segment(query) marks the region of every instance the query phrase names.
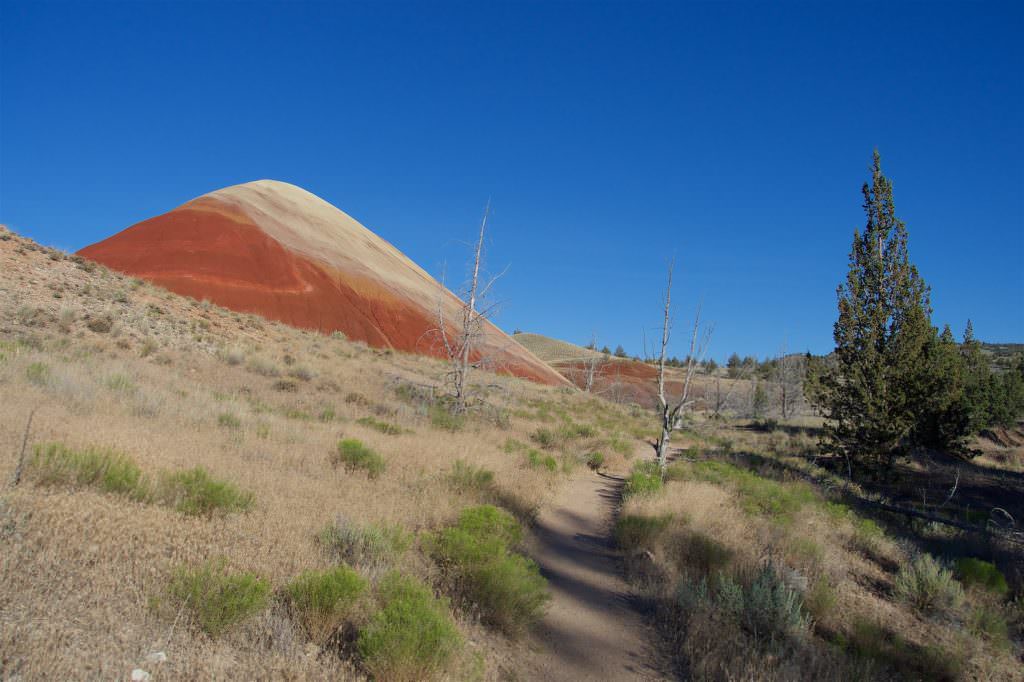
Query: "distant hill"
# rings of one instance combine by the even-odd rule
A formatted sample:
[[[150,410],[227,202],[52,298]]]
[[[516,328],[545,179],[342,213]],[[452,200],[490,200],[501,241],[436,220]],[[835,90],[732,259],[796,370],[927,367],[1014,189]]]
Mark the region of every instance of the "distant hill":
[[[226,188],[202,196],[164,214],[144,221],[80,251],[80,255],[118,271],[143,278],[181,295],[207,300],[235,311],[254,313],[297,327],[328,333],[337,331],[370,345],[435,356],[442,355],[442,344],[435,333],[439,306],[450,326],[460,318],[461,301],[403,253],[339,209],[295,185],[265,179]],[[484,357],[494,369],[550,385],[565,385],[565,379],[488,322],[475,360]]]

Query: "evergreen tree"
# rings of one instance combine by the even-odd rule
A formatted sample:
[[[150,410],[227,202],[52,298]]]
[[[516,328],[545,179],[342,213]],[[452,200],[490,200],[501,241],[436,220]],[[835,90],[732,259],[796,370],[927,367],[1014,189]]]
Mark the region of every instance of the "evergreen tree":
[[[913,444],[914,428],[920,415],[918,403],[927,390],[926,351],[936,334],[930,323],[929,289],[908,257],[906,226],[895,215],[891,183],[882,173],[878,151],[874,152],[871,182],[863,185],[866,228],[854,232],[846,281],[837,288],[839,317],[834,327],[835,365],[820,378],[820,387],[813,392],[826,419],[822,447],[868,469],[888,468],[897,456],[908,454]]]
[[[981,345],[974,336],[972,321],[968,320],[964,334],[961,349],[964,367],[964,384],[965,402],[968,410],[969,428],[970,432],[977,432],[989,425],[992,409],[992,391],[999,388],[993,385],[989,364],[981,349]]]
[[[971,410],[965,393],[964,364],[958,345],[948,325],[946,325],[942,334],[929,340],[925,354],[925,378],[920,397],[916,402],[916,422],[912,435],[912,441],[915,445],[965,456],[978,454],[969,448],[967,440],[970,433]]]
[[[615,357],[624,358],[628,357],[625,350],[621,345],[617,345],[614,353]]]

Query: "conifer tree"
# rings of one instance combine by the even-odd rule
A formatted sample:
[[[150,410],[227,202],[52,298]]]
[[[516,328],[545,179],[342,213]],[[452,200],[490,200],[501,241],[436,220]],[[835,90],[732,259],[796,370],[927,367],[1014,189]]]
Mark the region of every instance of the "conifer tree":
[[[927,390],[926,348],[936,335],[930,323],[929,289],[908,257],[906,226],[896,217],[891,184],[882,172],[878,151],[874,151],[871,180],[862,187],[867,225],[854,233],[846,281],[837,288],[839,315],[834,327],[835,365],[822,376],[815,396],[826,420],[822,444],[825,450],[846,457],[848,462],[877,472],[890,466],[896,457],[907,454],[912,446],[919,401]]]

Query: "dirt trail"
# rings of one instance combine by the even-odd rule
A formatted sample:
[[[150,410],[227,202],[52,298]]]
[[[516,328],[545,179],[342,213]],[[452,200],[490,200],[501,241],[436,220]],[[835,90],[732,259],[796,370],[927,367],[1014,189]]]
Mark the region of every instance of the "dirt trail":
[[[535,530],[537,545],[531,553],[549,582],[552,594],[550,606],[536,633],[540,648],[535,679],[554,680],[671,680],[657,666],[657,656],[652,645],[655,634],[635,608],[631,592],[622,575],[621,563],[612,545],[611,531],[621,495],[622,477],[584,471],[576,474],[556,501],[540,514]]]

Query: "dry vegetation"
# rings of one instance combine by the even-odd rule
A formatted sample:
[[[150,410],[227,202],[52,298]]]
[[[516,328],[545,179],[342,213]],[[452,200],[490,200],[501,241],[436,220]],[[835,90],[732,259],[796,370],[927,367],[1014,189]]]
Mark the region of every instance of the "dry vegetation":
[[[813,440],[798,430],[794,435],[707,423],[688,433],[688,447],[669,468],[665,486],[649,485],[641,466],[626,484],[639,492],[626,499],[616,530],[632,581],[646,594],[681,674],[693,679],[824,680],[833,679],[1024,680],[1021,663],[1022,605],[1021,547],[1004,545],[937,524],[911,523],[894,516],[868,516],[854,501],[878,499],[878,494],[846,486],[845,481],[813,462]]]
[[[651,421],[644,415],[566,391],[483,373],[474,375],[488,407],[458,418],[431,402],[446,368],[434,361],[308,333],[178,296],[0,230],[0,467],[4,485],[16,469],[23,431],[35,408],[23,481],[0,496],[0,676],[25,679],[126,678],[138,667],[161,679],[257,678],[358,679],[373,671],[392,679],[423,676],[492,679],[530,668],[531,642],[506,636],[467,604],[466,595],[446,593],[447,574],[432,555],[427,541],[470,507],[490,502],[511,512],[524,526],[574,469],[600,454],[606,462],[623,461]],[[183,491],[215,489],[222,483],[247,503],[232,509],[211,502],[198,514],[182,509]],[[415,613],[435,639],[388,641],[401,613]],[[329,572],[342,562],[356,569],[359,578]],[[45,443],[59,444],[56,465],[46,459]],[[172,494],[162,481],[178,474]]]

